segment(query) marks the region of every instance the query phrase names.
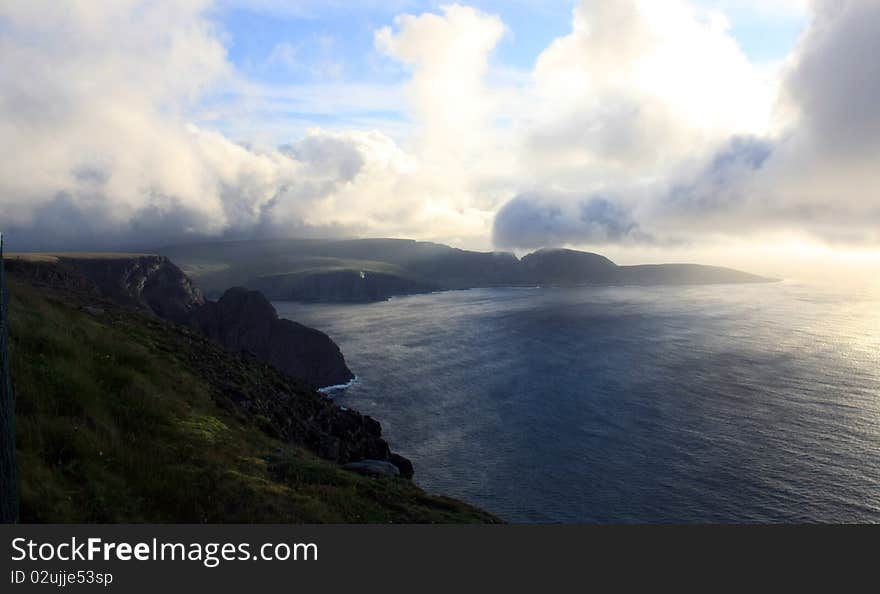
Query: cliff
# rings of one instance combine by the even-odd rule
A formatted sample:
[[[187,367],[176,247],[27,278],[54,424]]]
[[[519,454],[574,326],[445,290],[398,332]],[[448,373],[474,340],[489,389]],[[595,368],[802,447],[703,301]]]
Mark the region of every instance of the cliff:
[[[332,400],[247,353],[235,354],[187,327],[163,320],[139,307],[124,307],[91,292],[41,285],[10,275],[10,352],[15,387],[22,522],[288,523],[293,522],[494,522],[493,516],[457,501],[427,494],[411,481],[387,477],[366,477],[344,469],[341,464],[364,459],[389,461],[405,468],[389,451],[376,420],[335,405]]]
[[[247,351],[294,377],[302,379],[314,387],[321,387],[342,384],[353,378],[337,345],[322,332],[285,320],[280,320],[271,304],[260,294],[231,291],[218,302],[207,301],[198,287],[166,256],[135,254],[10,254],[5,260],[6,270],[15,277],[34,285],[76,292],[108,300],[120,305],[141,310],[176,323],[188,325],[203,332],[232,352]]]
[[[194,311],[205,303],[202,293],[180,269],[164,256],[135,254],[9,254],[4,261],[5,269],[17,277],[36,285],[78,291],[105,298],[121,305],[135,307],[176,322],[185,322]]]
[[[285,319],[279,319],[276,310],[260,292],[239,288],[231,288],[217,302],[209,301],[191,313],[188,324],[232,352],[248,352],[269,363],[292,377],[301,378],[316,388],[345,384],[355,377],[349,369],[339,348],[327,335],[319,331]]]
[[[292,239],[208,243],[165,247],[159,250],[174,259],[210,293],[218,295],[231,286],[241,286],[261,290],[269,299],[317,302],[365,302],[380,301],[396,295],[406,295],[442,290],[508,286],[637,284],[644,285],[679,285],[765,282],[769,279],[726,268],[681,264],[641,266],[619,266],[602,255],[567,249],[542,249],[519,259],[512,253],[468,251],[434,243],[394,239],[330,240],[303,240]]]
[[[231,353],[252,357],[313,388],[344,384],[354,377],[337,345],[324,333],[288,320],[279,319],[275,310],[261,293],[239,288],[229,289],[218,302],[206,301],[185,274],[165,257],[148,255],[76,255],[14,255],[5,261],[5,268],[10,277],[34,286],[59,291],[70,299],[104,305],[84,305],[91,310],[103,312],[109,303],[190,327]],[[393,461],[404,476],[412,477],[412,467],[408,460],[392,454],[380,437],[379,423],[350,411],[344,413],[323,399],[324,409],[287,409],[279,416],[264,404],[259,407],[259,413],[270,417],[276,430],[286,438],[311,447],[321,455],[343,463],[367,458]],[[345,429],[336,439],[334,429]],[[201,371],[210,375],[210,367]],[[329,416],[328,410],[339,414]],[[296,401],[301,404],[309,399]]]

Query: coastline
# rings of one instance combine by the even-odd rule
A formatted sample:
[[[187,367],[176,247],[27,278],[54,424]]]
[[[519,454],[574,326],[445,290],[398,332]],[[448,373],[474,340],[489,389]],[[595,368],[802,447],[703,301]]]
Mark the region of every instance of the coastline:
[[[320,388],[317,389],[318,392],[326,395],[349,388],[357,384],[359,380],[358,376],[354,375],[356,376],[346,383],[333,385]]]

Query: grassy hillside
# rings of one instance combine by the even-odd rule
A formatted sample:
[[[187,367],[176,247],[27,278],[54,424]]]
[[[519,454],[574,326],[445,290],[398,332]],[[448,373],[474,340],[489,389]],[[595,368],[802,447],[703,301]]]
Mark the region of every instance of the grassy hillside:
[[[17,444],[23,522],[477,522],[496,521],[492,516],[455,500],[429,495],[405,479],[366,478],[346,471],[300,447],[282,441],[268,418],[245,411],[236,404],[236,394],[285,381],[275,370],[257,362],[228,354],[212,343],[159,319],[81,296],[36,288],[11,280],[10,341],[16,404]]]

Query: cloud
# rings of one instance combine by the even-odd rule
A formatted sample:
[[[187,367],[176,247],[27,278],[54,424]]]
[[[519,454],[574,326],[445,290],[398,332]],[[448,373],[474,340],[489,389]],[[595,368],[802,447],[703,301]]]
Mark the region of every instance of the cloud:
[[[497,16],[488,15],[474,8],[454,4],[442,8],[442,14],[402,15],[395,18],[395,27],[383,27],[375,33],[375,44],[382,53],[410,69],[411,76],[407,84],[407,93],[419,140],[418,150],[421,157],[435,169],[444,169],[442,175],[447,178],[461,173],[465,162],[480,159],[488,147],[487,136],[491,136],[497,105],[486,81],[491,54],[507,29]]]
[[[551,72],[562,75],[572,99],[571,110],[559,109],[556,124],[537,128],[532,145],[543,159],[559,168],[552,179],[615,197],[642,231],[659,242],[705,244],[722,238],[770,240],[794,236],[827,243],[868,246],[880,243],[880,100],[880,65],[870,57],[880,51],[880,6],[876,2],[819,0],[813,4],[813,22],[778,76],[777,92],[766,97],[757,69],[752,69],[727,38],[724,27],[696,19],[681,2],[664,16],[646,20],[648,5],[640,2],[584,3],[576,10],[574,32],[554,42],[542,56],[536,72],[551,63]],[[516,243],[511,230],[518,227],[523,247],[557,241],[583,245],[611,239],[582,226],[576,200],[563,193],[533,213],[531,229],[526,216],[519,227],[512,225],[506,207],[500,211],[495,233],[508,245]],[[638,64],[645,60],[655,66],[649,86],[640,81]],[[704,56],[718,75],[700,69]],[[582,179],[571,173],[579,163]],[[695,63],[685,53],[700,54]],[[684,80],[677,77],[676,68],[686,73]],[[753,115],[737,120],[737,113]],[[632,241],[624,234],[619,243]]]
[[[880,161],[880,63],[871,57],[880,53],[880,3],[860,0],[817,0],[814,4],[814,21],[795,53],[793,64],[784,79],[784,95],[797,113],[794,125],[778,141],[774,156],[754,182],[788,221],[819,238],[835,243],[880,244],[880,177],[877,166]]]
[[[565,196],[530,193],[518,196],[504,205],[495,217],[493,231],[493,241],[496,246],[508,248],[537,248],[570,244],[651,243],[653,238],[642,232],[630,213],[620,206],[602,197]]]
[[[377,32],[377,41],[391,59],[413,69],[408,93],[417,139],[408,151],[380,130],[312,128],[280,147],[257,142],[236,142],[210,126],[231,116],[246,122],[269,101],[281,109],[310,104],[342,105],[351,112],[359,105],[386,105],[394,101],[375,89],[344,85],[268,90],[243,79],[228,60],[222,34],[208,17],[211,2],[192,0],[172,6],[147,0],[73,0],[60,9],[48,0],[27,3],[4,4],[0,11],[0,147],[8,157],[0,163],[0,223],[15,249],[136,248],[205,237],[242,237],[325,233],[353,235],[424,235],[455,241],[486,235],[499,199],[482,190],[487,168],[470,166],[467,160],[481,151],[480,130],[491,126],[491,101],[481,81],[488,68],[488,57],[504,30],[500,20],[466,7],[450,6],[441,14],[399,18],[394,28]],[[441,100],[431,89],[461,92]]]
[[[306,229],[362,229],[382,206],[379,202],[336,213],[330,205],[350,201],[350,192],[371,193],[362,186],[386,175],[395,180],[409,165],[390,139],[377,132],[336,133],[317,129],[283,148],[236,143],[215,130],[194,124],[206,99],[239,90],[242,83],[227,58],[220,34],[204,14],[210,3],[192,0],[171,5],[143,0],[50,2],[37,0],[26,3],[5,3],[0,10],[0,146],[5,157],[0,164],[0,220],[14,248],[147,246],[208,236],[299,233]]]
[[[748,199],[746,189],[741,182],[761,169],[773,153],[773,144],[763,139],[752,137],[734,137],[729,143],[713,155],[704,169],[686,183],[673,187],[663,205],[671,211],[700,216],[705,216],[713,211],[723,211]]]
[[[695,237],[702,233],[738,235],[785,233],[809,237],[829,244],[876,245],[880,240],[880,176],[876,167],[880,159],[880,67],[875,60],[862,58],[880,51],[880,4],[850,0],[842,2],[816,1],[813,23],[794,54],[783,80],[781,99],[792,113],[788,125],[778,133],[761,138],[735,139],[708,157],[706,164],[654,205],[652,215],[653,223],[671,231],[687,228]]]
[[[798,49],[796,66],[786,75],[785,88],[789,100],[799,109],[801,133],[811,136],[811,141],[822,145],[822,151],[843,157],[858,156],[875,156],[880,146],[880,61],[873,59],[880,50],[880,3],[860,0],[820,1],[815,2],[815,21]]]
[[[304,162],[314,167],[315,170],[324,172],[330,179],[345,182],[351,182],[365,165],[364,155],[348,138],[324,134],[313,134],[293,144],[280,147],[280,151],[298,161]]]
[[[750,63],[729,33],[728,23],[720,12],[700,10],[681,0],[660,3],[643,0],[597,0],[579,2],[573,13],[572,32],[553,41],[537,60],[530,91],[529,116],[521,121],[521,164],[531,187],[543,187],[540,212],[534,213],[534,229],[526,229],[527,218],[514,217],[505,205],[495,223],[495,240],[516,246],[515,227],[522,235],[522,248],[562,241],[571,244],[634,242],[651,238],[652,220],[633,222],[636,216],[643,217],[657,210],[657,201],[682,179],[701,167],[709,154],[722,149],[731,138],[761,134],[769,130],[776,87],[771,76]],[[600,195],[620,213],[626,213],[624,229],[634,232],[616,232],[616,227],[583,221],[581,206],[584,195]],[[708,181],[688,181],[694,195]],[[513,213],[522,212],[523,202],[515,198]]]
[[[305,72],[317,79],[340,79],[345,73],[345,63],[337,54],[337,41],[333,36],[322,34],[296,44],[285,41],[277,43],[269,53],[265,60],[265,67],[271,69],[277,69],[290,72]]]
[[[661,175],[679,161],[699,153],[734,134],[757,133],[767,129],[774,89],[751,64],[729,33],[727,20],[718,12],[705,13],[680,0],[659,3],[646,0],[593,0],[580,2],[574,12],[571,33],[557,39],[539,56],[534,74],[537,105],[530,135],[532,153],[545,162],[555,162],[567,168],[582,166],[594,177],[603,176],[606,183],[635,175],[645,177]]]
[[[661,246],[796,232],[823,241],[880,244],[880,73],[877,60],[880,5],[867,0],[815,1],[812,25],[784,65],[753,65],[740,49],[722,12],[680,0],[582,0],[572,11],[571,31],[550,42],[527,71],[508,68],[494,54],[509,32],[499,16],[458,4],[419,14],[403,14],[374,32],[378,66],[401,73],[401,84],[347,83],[345,68],[324,73],[343,80],[287,86],[245,80],[229,60],[210,0],[187,0],[171,5],[147,0],[36,0],[0,4],[0,219],[16,248],[139,247],[198,238],[320,234],[408,236],[475,247],[577,245]],[[302,43],[315,36],[276,47],[269,62],[295,69]],[[256,2],[259,10],[313,11],[319,3]],[[775,3],[793,14],[804,9],[797,0]],[[756,7],[758,3],[719,0],[708,5]],[[279,144],[278,129],[292,129]],[[374,114],[387,111],[404,115],[392,118]]]
[[[300,58],[301,46],[292,44],[287,41],[277,43],[273,48],[266,59],[267,66],[280,67],[293,70],[300,67]]]

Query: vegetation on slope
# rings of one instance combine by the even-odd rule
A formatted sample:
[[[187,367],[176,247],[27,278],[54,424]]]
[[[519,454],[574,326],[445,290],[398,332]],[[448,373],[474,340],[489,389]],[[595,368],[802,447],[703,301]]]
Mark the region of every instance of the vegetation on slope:
[[[10,319],[12,371],[16,398],[18,458],[22,522],[495,522],[491,515],[452,499],[428,495],[407,479],[361,477],[280,438],[275,421],[240,406],[241,394],[290,381],[269,366],[227,353],[213,343],[172,324],[80,294],[60,293],[12,281]]]

